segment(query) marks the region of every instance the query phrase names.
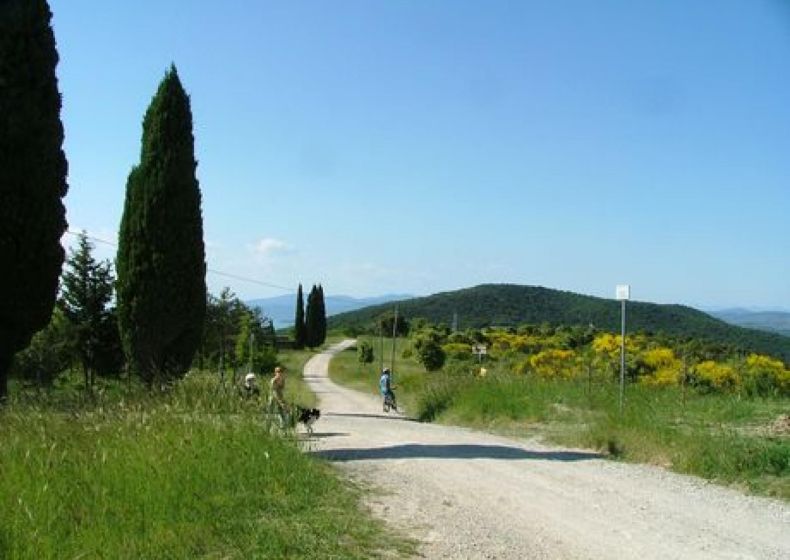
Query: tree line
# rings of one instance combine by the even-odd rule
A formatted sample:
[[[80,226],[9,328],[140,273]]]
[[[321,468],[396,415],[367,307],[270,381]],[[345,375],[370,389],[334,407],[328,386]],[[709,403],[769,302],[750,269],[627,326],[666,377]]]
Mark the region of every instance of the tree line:
[[[8,376],[15,355],[22,350],[15,367],[20,374],[46,384],[68,362],[78,361],[84,370],[86,386],[90,387],[95,377],[125,369],[151,386],[182,377],[194,362],[221,369],[240,367],[260,368],[270,363],[275,350],[273,325],[261,313],[242,304],[228,289],[215,298],[207,293],[200,186],[196,174],[191,104],[174,64],[166,71],[144,115],[139,162],[128,173],[114,277],[110,262],[96,262],[85,234],[69,257],[60,290],[59,281],[66,254],[59,241],[68,228],[63,200],[68,188],[60,96],[55,72],[58,56],[51,24],[52,14],[46,0],[7,0],[0,3],[0,257],[4,273],[0,278],[0,401],[7,396]],[[319,284],[309,295],[302,344],[317,347],[327,336],[322,289]]]

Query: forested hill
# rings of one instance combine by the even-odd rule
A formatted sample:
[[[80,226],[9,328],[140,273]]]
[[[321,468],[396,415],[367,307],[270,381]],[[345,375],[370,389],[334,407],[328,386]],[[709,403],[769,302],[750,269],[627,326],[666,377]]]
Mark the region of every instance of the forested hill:
[[[504,284],[489,284],[465,289],[397,302],[399,312],[408,319],[423,318],[433,323],[452,324],[453,314],[457,312],[459,328],[494,326],[515,326],[520,324],[583,325],[591,324],[602,330],[618,332],[620,328],[620,303],[616,301],[546,288]],[[641,331],[701,339],[735,346],[744,350],[775,355],[790,363],[790,337],[733,326],[698,310],[683,305],[666,305],[629,301],[627,308],[627,324],[629,332]],[[337,315],[330,318],[328,326],[339,328],[354,327],[367,328],[382,314],[391,312],[396,302],[392,302]]]

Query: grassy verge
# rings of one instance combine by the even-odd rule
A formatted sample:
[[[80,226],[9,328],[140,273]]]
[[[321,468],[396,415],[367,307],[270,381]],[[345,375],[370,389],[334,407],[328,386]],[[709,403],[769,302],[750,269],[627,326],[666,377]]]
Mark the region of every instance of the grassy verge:
[[[370,558],[383,553],[409,552],[409,545],[392,536],[359,508],[360,491],[338,478],[329,467],[304,456],[294,442],[272,433],[260,414],[259,403],[241,398],[233,392],[218,391],[215,376],[193,374],[166,394],[151,396],[132,387],[115,387],[86,400],[68,391],[13,401],[0,412],[0,439],[3,443],[0,465],[0,558]]]
[[[779,399],[741,399],[727,395],[683,395],[680,390],[672,388],[659,389],[641,386],[629,387],[624,413],[620,415],[615,384],[592,385],[569,381],[540,381],[507,374],[482,380],[466,379],[458,383],[439,375],[423,388],[419,410],[426,417],[433,416],[442,421],[513,433],[534,433],[560,444],[598,449],[618,459],[655,464],[723,483],[738,485],[756,493],[790,499],[790,436],[785,432],[771,431],[771,423],[787,410],[787,402]]]
[[[790,432],[774,422],[790,412],[788,399],[745,399],[733,395],[685,393],[678,388],[627,387],[625,413],[619,414],[617,385],[612,383],[559,380],[544,381],[489,367],[492,372],[483,379],[469,375],[475,364],[445,366],[449,372],[428,374],[412,359],[404,359],[398,356],[395,371],[400,387],[399,398],[407,403],[409,414],[422,420],[463,425],[519,437],[538,436],[555,443],[599,450],[616,459],[654,464],[722,483],[734,485],[755,493],[790,499]],[[376,392],[378,366],[358,364],[355,352],[349,351],[333,360],[330,373],[336,381],[369,392]]]

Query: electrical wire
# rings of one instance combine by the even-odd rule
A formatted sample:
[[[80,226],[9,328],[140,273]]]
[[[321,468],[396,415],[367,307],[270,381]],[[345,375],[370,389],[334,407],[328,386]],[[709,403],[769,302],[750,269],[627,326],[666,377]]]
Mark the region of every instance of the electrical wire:
[[[207,272],[211,273],[215,275],[256,284],[261,286],[283,290],[287,292],[293,292],[293,288],[291,288],[239,275],[222,271],[207,267]],[[84,232],[77,232],[68,229],[65,233],[77,237],[81,236],[84,233],[86,238],[95,242],[100,243],[114,247],[118,247],[116,243],[90,235]]]

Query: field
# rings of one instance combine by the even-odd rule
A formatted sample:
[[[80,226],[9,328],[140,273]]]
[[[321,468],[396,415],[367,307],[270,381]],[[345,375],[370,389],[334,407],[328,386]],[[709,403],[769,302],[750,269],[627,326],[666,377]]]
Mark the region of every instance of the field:
[[[614,459],[650,463],[722,483],[734,485],[755,493],[790,499],[790,405],[786,398],[750,398],[729,394],[703,394],[677,387],[627,386],[624,414],[619,413],[617,384],[599,379],[543,379],[517,374],[489,363],[485,378],[474,375],[479,369],[471,362],[446,368],[451,371],[426,373],[414,359],[397,355],[394,375],[400,401],[404,403],[409,414],[423,420],[463,425],[519,437],[538,436],[559,444],[601,450]],[[370,392],[377,391],[377,361],[370,365],[359,364],[354,351],[347,351],[332,361],[331,374],[336,381]]]
[[[359,507],[361,490],[342,480],[326,465],[303,455],[293,434],[273,428],[261,413],[262,400],[242,398],[235,389],[219,387],[216,374],[192,373],[168,392],[152,395],[138,386],[105,381],[90,399],[79,388],[79,378],[62,377],[56,390],[48,393],[13,392],[15,398],[0,411],[0,440],[4,441],[0,462],[0,555],[1,559],[56,558],[366,558],[410,552],[412,545],[393,536]],[[290,371],[287,398],[300,401],[305,395],[299,365],[309,357],[307,353],[282,353]]]

